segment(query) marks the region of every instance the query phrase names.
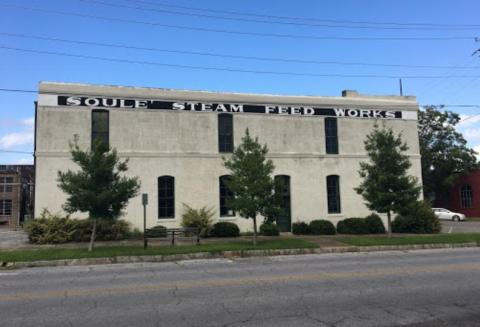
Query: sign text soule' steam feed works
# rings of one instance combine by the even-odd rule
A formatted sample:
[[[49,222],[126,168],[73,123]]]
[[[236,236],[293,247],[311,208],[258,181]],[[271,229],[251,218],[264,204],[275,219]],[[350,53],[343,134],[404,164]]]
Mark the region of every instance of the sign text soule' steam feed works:
[[[340,117],[363,118],[377,118],[398,119],[402,119],[402,112],[398,111],[371,109],[333,108],[328,108],[308,106],[296,106],[257,104],[221,103],[210,103],[191,101],[184,102],[156,100],[125,99],[115,98],[93,97],[68,96],[58,96],[58,105],[67,106],[93,107],[100,108],[119,108],[165,110],[172,110],[204,112],[255,113],[281,115],[300,116],[329,116]]]

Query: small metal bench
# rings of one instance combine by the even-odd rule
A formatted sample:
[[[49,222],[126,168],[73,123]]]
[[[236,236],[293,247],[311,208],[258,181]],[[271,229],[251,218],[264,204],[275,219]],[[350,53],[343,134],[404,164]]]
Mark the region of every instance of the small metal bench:
[[[150,239],[167,238],[171,235],[171,246],[175,245],[176,237],[181,236],[195,239],[197,245],[200,244],[200,232],[199,228],[194,227],[180,228],[172,228],[170,229],[158,227],[152,227],[154,228],[146,229],[144,237],[144,247],[146,248],[148,245],[148,240]]]

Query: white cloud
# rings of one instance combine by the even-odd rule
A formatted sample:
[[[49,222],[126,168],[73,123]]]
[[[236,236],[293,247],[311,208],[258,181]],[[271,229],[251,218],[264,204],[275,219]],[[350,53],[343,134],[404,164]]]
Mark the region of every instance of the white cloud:
[[[35,121],[34,117],[32,117],[22,120],[22,124],[26,126],[34,126]]]
[[[27,131],[7,134],[4,136],[0,138],[0,148],[6,149],[10,149],[16,146],[33,144],[34,137],[34,133],[32,129]]]
[[[480,115],[476,114],[477,115],[471,115],[461,114],[460,116],[461,120],[460,121],[457,125],[457,127],[463,128],[474,125],[480,122]]]
[[[470,142],[477,143],[474,141],[476,141],[480,140],[480,129],[478,128],[468,128],[470,129],[466,129],[463,133],[464,137]]]
[[[23,164],[33,164],[33,158],[22,158],[18,160],[17,159],[16,164],[22,165]]]
[[[475,152],[477,152],[476,156],[478,161],[480,161],[480,145],[478,145],[473,148]]]

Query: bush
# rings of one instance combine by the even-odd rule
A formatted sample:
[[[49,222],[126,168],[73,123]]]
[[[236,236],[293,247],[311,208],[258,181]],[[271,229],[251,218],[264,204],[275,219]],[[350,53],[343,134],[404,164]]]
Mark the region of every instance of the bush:
[[[62,217],[58,214],[52,214],[45,209],[42,213],[41,217],[30,221],[25,224],[25,230],[31,243],[40,244],[53,244],[70,242],[76,230],[75,221],[66,216],[67,217]]]
[[[266,236],[279,236],[279,231],[278,226],[274,223],[266,222],[268,223],[263,223],[260,227],[260,234]]]
[[[337,232],[343,234],[368,234],[369,230],[366,222],[364,218],[348,218],[338,222],[337,227]]]
[[[182,216],[182,220],[181,224],[183,228],[193,227],[198,228],[201,237],[205,237],[208,236],[212,228],[213,223],[212,219],[215,213],[214,208],[208,208],[205,206],[199,209],[195,209],[185,204],[183,204],[185,211]]]
[[[310,222],[309,227],[310,233],[313,235],[332,235],[336,234],[335,226],[329,221],[325,220],[314,220]]]
[[[212,236],[217,237],[238,237],[240,234],[239,228],[236,224],[229,222],[219,222],[215,224],[214,223],[211,233]]]
[[[434,213],[429,203],[425,201],[418,201],[396,217],[392,223],[392,231],[396,233],[422,233],[426,234],[435,233],[439,233],[441,229],[440,221],[439,220]]]
[[[386,230],[381,218],[378,214],[373,213],[371,214],[365,218],[365,222],[367,226],[367,228],[370,234],[381,234],[386,233]]]
[[[78,242],[86,242],[90,240],[92,225],[92,221],[88,219],[72,219],[67,216],[63,217],[58,214],[52,214],[44,210],[39,218],[31,220],[25,224],[25,230],[31,243],[40,244],[52,244],[65,243],[73,241]],[[96,240],[102,241],[121,240],[128,238],[130,235],[130,227],[128,222],[121,220],[107,220],[99,219],[97,222]]]
[[[292,224],[292,233],[296,235],[306,235],[310,234],[310,228],[308,224],[304,222],[297,222]]]

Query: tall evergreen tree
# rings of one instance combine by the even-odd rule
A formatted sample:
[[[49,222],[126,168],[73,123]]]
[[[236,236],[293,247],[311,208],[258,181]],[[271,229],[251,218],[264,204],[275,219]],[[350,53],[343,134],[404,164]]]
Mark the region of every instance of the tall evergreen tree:
[[[368,136],[364,143],[370,162],[361,162],[359,173],[363,180],[359,187],[355,189],[364,199],[368,208],[376,211],[380,213],[386,213],[388,220],[388,233],[391,237],[391,216],[392,212],[398,212],[415,202],[420,194],[421,188],[418,184],[416,179],[408,174],[408,169],[412,166],[409,157],[404,153],[408,150],[408,146],[402,140],[400,135],[395,135],[392,129],[383,127],[381,130],[376,125],[374,129]]]
[[[92,230],[89,247],[89,251],[93,250],[95,238],[97,219],[114,219],[119,217],[130,199],[138,194],[140,184],[137,177],[131,179],[120,175],[128,170],[127,163],[129,159],[122,161],[120,160],[115,149],[110,150],[108,146],[101,141],[97,141],[93,143],[91,151],[84,151],[79,148],[76,136],[74,143],[70,143],[72,161],[80,167],[80,170],[75,172],[70,170],[63,172],[58,171],[58,185],[64,192],[68,194],[67,200],[63,207],[66,212],[71,213],[78,211],[83,212],[87,212],[92,222]]]
[[[274,169],[273,161],[265,159],[268,152],[267,146],[259,144],[258,138],[253,139],[250,135],[248,128],[240,145],[234,149],[232,156],[229,159],[223,158],[225,167],[231,171],[231,178],[227,181],[227,185],[231,191],[235,193],[235,197],[228,202],[228,206],[239,213],[242,217],[253,220],[253,243],[257,245],[257,216],[270,217],[281,210],[274,192],[275,184],[272,176]]]

